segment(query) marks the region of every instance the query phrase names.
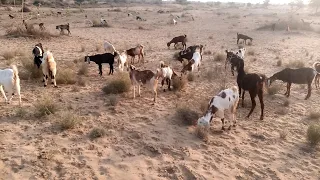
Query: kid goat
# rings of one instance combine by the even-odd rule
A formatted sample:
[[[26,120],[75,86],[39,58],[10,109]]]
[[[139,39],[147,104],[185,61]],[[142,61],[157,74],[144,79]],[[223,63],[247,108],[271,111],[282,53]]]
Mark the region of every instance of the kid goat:
[[[2,70],[0,70],[0,90],[6,102],[7,103],[9,104],[14,94],[14,90],[13,89],[15,88],[17,93],[19,97],[19,105],[21,105],[20,85],[20,81],[17,68],[14,64],[13,66],[12,64],[11,69],[9,68]],[[8,92],[8,99],[7,96],[6,98],[5,91]]]
[[[110,67],[110,70],[109,75],[112,74],[113,74],[114,70],[113,64],[114,64],[115,59],[118,55],[117,51],[116,53],[115,51],[114,54],[108,53],[101,54],[97,54],[92,56],[85,56],[85,62],[89,63],[90,65],[90,61],[96,62],[95,63],[98,65],[99,69],[99,73],[101,77],[102,75],[102,64],[104,63],[108,63]]]
[[[157,94],[157,88],[158,80],[155,74],[150,70],[144,70],[142,71],[136,70],[136,67],[132,65],[130,65],[130,71],[129,73],[131,82],[133,86],[133,96],[135,99],[135,87],[138,86],[138,93],[140,97],[140,86],[143,85],[147,85],[148,87],[149,88],[153,90],[154,96],[154,102],[156,102]]]
[[[226,89],[222,90],[219,94],[215,96],[209,101],[208,108],[206,114],[202,117],[198,119],[198,125],[205,126],[209,126],[213,118],[213,115],[216,114],[216,116],[220,117],[222,122],[222,130],[225,130],[224,125],[225,125],[224,116],[224,110],[229,110],[232,114],[232,119],[234,128],[236,125],[236,112],[237,106],[239,99],[239,92],[237,87],[233,85],[233,87]],[[231,128],[231,121],[229,121],[228,120],[229,124],[228,130],[232,129]]]
[[[160,70],[158,67],[157,72],[157,79],[162,78],[161,84],[163,88],[164,82],[165,81],[166,81],[168,86],[169,92],[171,89],[171,84],[172,76],[175,74],[172,68],[167,65],[165,65],[163,61],[160,61]],[[165,92],[165,89],[164,90]]]
[[[56,78],[55,80],[56,74],[56,63],[54,59],[53,55],[50,51],[46,51],[43,56],[42,68],[43,76],[44,87],[48,86],[47,85],[47,81],[49,76],[53,85],[54,83],[54,87],[57,87],[56,82]]]
[[[240,39],[243,39],[246,45],[246,41],[248,38],[251,42],[252,44],[253,38],[249,37],[249,36],[237,33],[237,44],[238,44]]]
[[[300,68],[296,69],[286,68],[281,71],[276,73],[268,79],[268,86],[270,86],[274,80],[282,80],[283,82],[287,82],[287,89],[284,95],[285,95],[288,97],[290,96],[290,92],[291,86],[292,83],[297,84],[307,84],[308,86],[308,92],[306,97],[305,98],[306,101],[311,95],[311,85],[313,80],[318,73],[315,69],[311,68]]]

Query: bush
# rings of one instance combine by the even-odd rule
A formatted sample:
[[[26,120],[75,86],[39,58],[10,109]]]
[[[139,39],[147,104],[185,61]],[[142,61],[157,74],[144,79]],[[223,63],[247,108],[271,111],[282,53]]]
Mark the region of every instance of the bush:
[[[104,24],[100,23],[100,21],[94,20],[93,20],[92,21],[92,27],[112,27],[107,23]]]
[[[250,49],[252,50],[248,50],[247,54],[250,56],[254,56],[255,54],[254,50]]]
[[[274,85],[272,86],[267,88],[267,91],[269,95],[274,95],[278,93],[281,89],[280,85]]]
[[[22,79],[26,80],[31,78],[34,79],[42,78],[43,76],[42,70],[41,67],[39,68],[38,69],[34,63],[33,59],[30,57],[25,57],[24,59],[23,57],[22,63],[23,69],[26,71],[25,74],[23,72],[19,72],[19,77]]]
[[[106,133],[104,129],[99,128],[96,128],[92,129],[89,135],[90,139],[94,139],[102,137],[106,135]]]
[[[176,114],[177,118],[181,121],[186,125],[196,125],[197,123],[197,121],[199,117],[197,113],[197,112],[194,111],[188,108],[184,107],[183,108],[179,108],[176,110]]]
[[[195,75],[193,73],[189,73],[187,77],[188,81],[194,81],[195,79]]]
[[[116,106],[117,105],[119,101],[117,96],[116,95],[112,95],[108,98],[109,100],[109,104],[112,106]]]
[[[282,60],[279,59],[277,62],[277,66],[282,66]]]
[[[16,38],[21,37],[25,37],[37,39],[49,39],[52,37],[56,37],[56,36],[47,31],[42,31],[38,29],[33,28],[33,25],[29,25],[28,30],[23,26],[14,27],[14,26],[11,27],[6,30],[6,36],[9,37],[14,37]]]
[[[38,117],[42,117],[48,115],[53,114],[58,110],[58,106],[55,103],[51,97],[45,95],[40,99],[37,102],[34,106],[35,106],[36,111],[35,116]]]
[[[88,73],[88,64],[84,63],[82,63],[78,71],[78,75],[87,75]]]
[[[101,50],[101,46],[97,44],[95,46],[95,51],[98,52]]]
[[[208,141],[208,132],[207,127],[199,126],[198,125],[195,132],[197,136],[198,137],[200,137],[198,138],[205,140],[203,141]]]
[[[87,82],[85,78],[79,77],[77,82],[79,86],[85,87],[87,84]]]
[[[124,73],[120,75],[119,76],[117,79],[113,80],[107,85],[102,89],[105,94],[120,94],[126,92],[128,92],[130,90],[131,82],[129,76],[125,73]]]
[[[80,117],[76,114],[73,113],[75,112],[71,112],[67,111],[69,112],[64,112],[60,115],[58,123],[58,127],[59,126],[61,130],[66,130],[75,128],[79,123],[80,121]]]
[[[2,55],[3,58],[7,60],[13,59],[15,56],[16,55],[14,51],[5,51]]]
[[[287,138],[288,132],[289,131],[284,130],[280,132],[279,131],[279,135],[281,139],[285,140]]]
[[[80,52],[85,52],[85,47],[86,46],[82,45],[81,46]]]
[[[226,55],[221,53],[217,53],[214,57],[214,61],[218,61],[219,62],[227,60],[226,59]]]
[[[22,118],[26,117],[28,113],[26,109],[22,107],[21,107],[17,109],[15,113],[15,116],[18,117]]]
[[[75,84],[77,82],[75,78],[76,77],[74,73],[68,69],[62,69],[58,71],[57,72],[56,80],[57,84]]]
[[[305,63],[303,61],[297,60],[293,60],[295,61],[290,61],[288,65],[287,66],[287,67],[294,68],[300,68],[305,67]]]
[[[283,102],[283,106],[288,107],[290,105],[290,101],[288,100],[286,100]]]
[[[316,119],[316,120],[320,118],[320,112],[318,111],[311,111],[309,115],[309,118],[312,119]]]
[[[316,146],[320,141],[320,125],[316,124],[312,124],[314,125],[310,125],[308,128],[307,133],[307,139],[311,146]]]
[[[187,78],[186,80],[185,76],[181,76],[183,77],[176,77],[172,79],[172,84],[174,92],[175,91],[181,91],[184,87],[185,89],[185,87],[187,83]]]

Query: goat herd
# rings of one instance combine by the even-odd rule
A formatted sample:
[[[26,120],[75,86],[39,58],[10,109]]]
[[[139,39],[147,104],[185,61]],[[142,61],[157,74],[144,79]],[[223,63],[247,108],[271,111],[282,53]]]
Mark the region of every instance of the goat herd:
[[[307,67],[295,69],[286,68],[281,71],[276,73],[268,79],[264,74],[252,73],[246,73],[244,70],[244,60],[246,49],[242,48],[236,51],[226,50],[225,70],[230,63],[233,77],[235,68],[237,72],[237,85],[223,90],[213,97],[210,101],[205,115],[198,119],[198,125],[208,127],[214,115],[222,119],[222,130],[224,130],[224,111],[229,110],[232,114],[233,127],[236,125],[236,111],[241,94],[242,96],[242,106],[244,106],[244,97],[245,91],[249,92],[252,104],[251,109],[247,117],[251,115],[256,105],[255,97],[258,96],[261,107],[261,112],[260,119],[263,120],[264,116],[263,88],[265,83],[269,87],[274,80],[281,80],[287,83],[287,90],[285,94],[288,98],[290,94],[291,83],[300,84],[308,84],[308,93],[305,99],[308,99],[311,95],[311,84],[314,79],[316,87],[319,87],[320,62],[315,62],[312,68]],[[90,63],[91,60],[98,65],[100,77],[102,74],[102,63],[108,63],[110,67],[109,75],[114,73],[114,69],[113,65],[116,59],[118,63],[119,70],[123,72],[125,65],[129,73],[130,79],[133,86],[133,96],[135,99],[135,90],[137,85],[140,96],[140,86],[145,85],[153,91],[155,102],[157,97],[157,87],[160,78],[162,86],[166,83],[171,91],[171,81],[173,77],[178,76],[176,72],[162,61],[160,62],[160,66],[155,73],[150,70],[138,70],[134,65],[135,56],[138,55],[140,61],[144,62],[144,46],[140,44],[133,48],[119,52],[114,47],[111,43],[105,41],[104,46],[106,53],[89,56],[85,56],[85,62]],[[186,47],[187,35],[174,37],[167,45],[168,49],[173,42],[175,47],[180,42],[183,46],[183,50],[178,53],[177,59],[182,63],[184,58],[189,62],[181,69],[181,76],[187,73],[187,71],[192,72],[200,67],[202,59],[203,45],[197,45]],[[42,44],[38,42],[33,49],[34,60],[35,68],[42,66],[43,78],[44,85],[46,88],[49,76],[53,85],[57,87],[55,78],[57,69],[53,54],[49,51],[44,52]],[[6,103],[10,103],[15,88],[19,98],[19,105],[21,105],[20,85],[20,81],[17,67],[13,64],[11,68],[0,70],[0,90],[5,99]],[[240,39],[246,40],[249,39],[252,43],[252,38],[242,34],[237,34],[237,45]],[[129,67],[128,55],[131,57],[131,62]],[[7,99],[4,90],[9,93]],[[231,130],[231,120],[228,127]]]

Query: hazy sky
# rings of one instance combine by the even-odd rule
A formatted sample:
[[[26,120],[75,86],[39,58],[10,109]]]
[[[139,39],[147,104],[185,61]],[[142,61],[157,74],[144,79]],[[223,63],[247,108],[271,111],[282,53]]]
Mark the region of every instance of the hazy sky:
[[[248,2],[253,3],[261,3],[265,0],[190,0],[193,1],[208,2],[213,1],[228,2],[239,2],[250,3]],[[270,0],[270,3],[275,4],[286,4],[292,2],[292,0]],[[307,3],[310,1],[308,0],[304,0],[305,3]]]

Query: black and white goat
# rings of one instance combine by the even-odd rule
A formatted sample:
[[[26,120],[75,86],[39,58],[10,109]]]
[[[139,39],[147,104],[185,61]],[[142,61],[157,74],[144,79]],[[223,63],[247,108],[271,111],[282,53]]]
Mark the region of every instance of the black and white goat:
[[[41,43],[37,43],[39,44],[36,44],[32,51],[32,53],[34,56],[34,64],[37,65],[38,68],[40,68],[40,64],[41,66],[44,51]]]
[[[14,93],[14,87],[19,97],[19,105],[21,105],[20,85],[20,81],[17,67],[14,65],[11,66],[13,67],[6,69],[0,70],[0,90],[6,102],[7,103],[9,104],[11,100]],[[5,92],[5,91],[8,92],[8,98],[6,97]]]
[[[168,89],[170,92],[171,88],[171,83],[172,77],[175,73],[172,68],[167,65],[165,65],[163,61],[160,61],[160,68],[157,69],[157,76],[158,80],[160,78],[162,79],[161,84],[163,88],[164,82],[166,82],[168,86]],[[164,91],[166,90],[164,89],[163,89]]]
[[[117,52],[114,52],[114,54],[110,53],[98,54],[91,56],[85,56],[85,62],[89,63],[90,65],[90,61],[96,62],[95,63],[98,65],[99,69],[99,73],[101,77],[102,75],[102,64],[104,63],[108,63],[110,67],[110,70],[109,75],[114,73],[114,69],[113,65],[116,58],[117,58],[118,54]]]

